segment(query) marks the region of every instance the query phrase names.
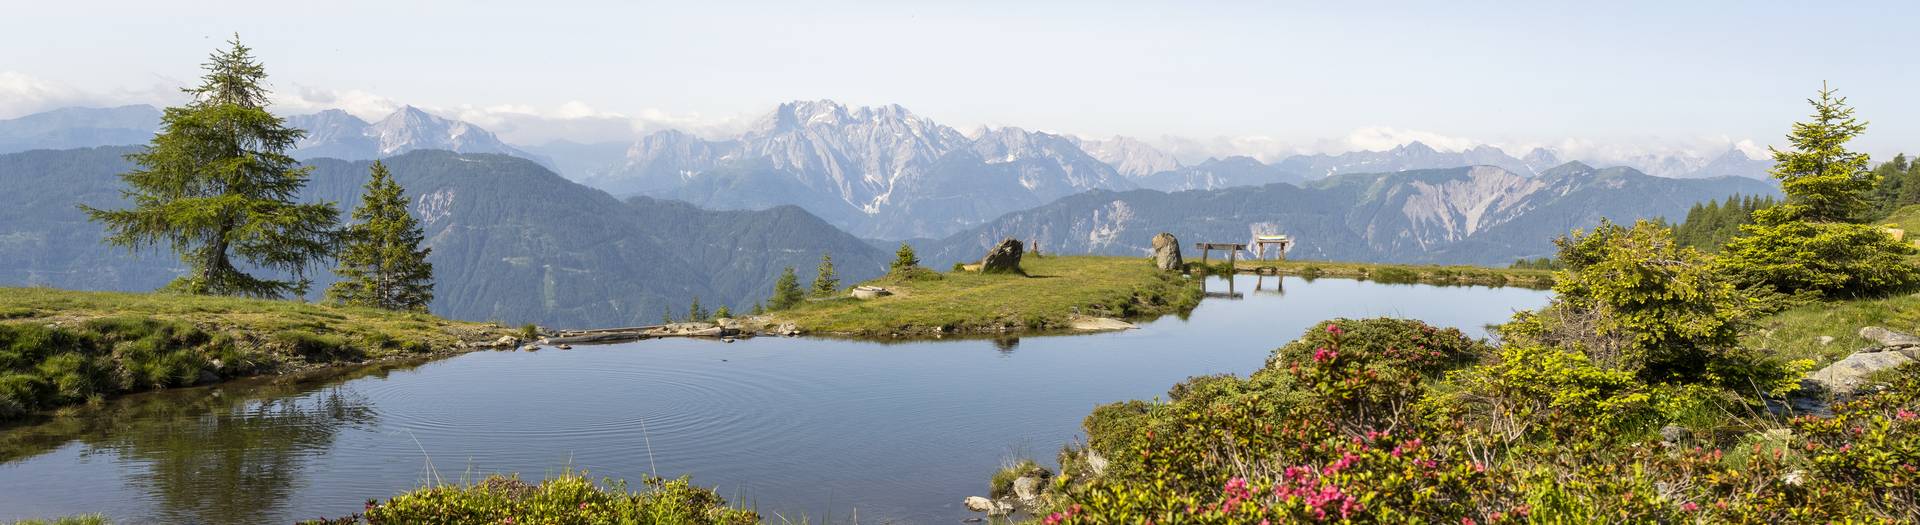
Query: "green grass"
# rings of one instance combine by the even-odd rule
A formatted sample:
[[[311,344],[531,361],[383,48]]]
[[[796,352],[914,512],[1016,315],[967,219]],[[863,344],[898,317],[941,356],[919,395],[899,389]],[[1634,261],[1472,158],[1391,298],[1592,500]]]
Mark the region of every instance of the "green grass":
[[[1053,256],[1025,258],[1022,265],[1027,276],[1004,274],[988,275],[959,271],[942,274],[924,270],[908,276],[887,276],[863,284],[888,288],[894,295],[866,301],[849,298],[809,301],[796,308],[772,313],[775,319],[792,322],[807,332],[853,335],[883,335],[897,333],[984,332],[1064,329],[1076,311],[1083,315],[1125,318],[1157,315],[1190,310],[1202,297],[1199,281],[1155,269],[1148,259],[1131,257]]]
[[[1791,309],[1760,320],[1756,329],[1749,331],[1744,342],[1748,346],[1769,349],[1788,359],[1810,359],[1823,366],[1874,343],[1858,336],[1858,330],[1868,326],[1878,326],[1906,333],[1920,333],[1920,295],[1901,295],[1882,298],[1818,302]],[[1835,339],[1827,345],[1818,344],[1819,336],[1831,336]]]
[[[99,515],[79,515],[58,518],[53,520],[31,519],[22,520],[11,522],[14,525],[107,525],[112,522]]]
[[[1455,265],[1419,265],[1314,261],[1280,261],[1240,260],[1235,267],[1241,271],[1250,271],[1264,267],[1271,267],[1281,274],[1311,278],[1328,277],[1361,279],[1389,283],[1416,283],[1440,285],[1471,285],[1546,288],[1551,286],[1553,281],[1552,270],[1521,269]]]
[[[414,356],[457,348],[458,342],[489,340],[509,331],[496,326],[445,320],[426,314],[339,307],[297,302],[151,293],[86,292],[39,288],[0,288],[0,335],[0,422],[70,405],[93,402],[119,394],[374,359]]]
[[[1874,223],[1893,227],[1905,230],[1907,235],[1906,240],[1912,241],[1920,238],[1915,236],[1920,234],[1920,205],[1910,205],[1896,210],[1888,216]]]

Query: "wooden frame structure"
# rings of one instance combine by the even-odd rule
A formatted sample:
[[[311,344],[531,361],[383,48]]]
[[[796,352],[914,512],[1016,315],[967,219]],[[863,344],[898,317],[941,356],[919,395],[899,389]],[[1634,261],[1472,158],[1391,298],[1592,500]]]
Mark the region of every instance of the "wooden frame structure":
[[[1245,249],[1247,245],[1238,243],[1209,243],[1201,242],[1196,244],[1196,248],[1202,252],[1202,265],[1206,264],[1209,258],[1210,251],[1215,250],[1226,250],[1230,268],[1234,266],[1237,260],[1237,253]]]

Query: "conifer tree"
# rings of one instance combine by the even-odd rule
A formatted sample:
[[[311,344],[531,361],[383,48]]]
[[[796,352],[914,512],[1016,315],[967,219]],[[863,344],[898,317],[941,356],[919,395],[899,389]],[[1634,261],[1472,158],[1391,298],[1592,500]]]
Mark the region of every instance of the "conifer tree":
[[[841,286],[833,265],[830,253],[825,253],[817,270],[817,275],[812,285],[812,294],[817,297],[828,297],[834,295]]]
[[[773,311],[785,310],[798,305],[804,298],[804,293],[797,281],[796,273],[794,267],[786,267],[776,283],[774,292],[767,304],[768,310]]]
[[[723,305],[715,310],[712,314],[712,317],[716,319],[725,318],[731,318],[733,315],[731,311],[728,307]]]
[[[404,190],[392,177],[382,162],[374,161],[361,205],[351,213],[355,223],[347,228],[342,236],[344,244],[335,273],[341,277],[327,292],[328,300],[345,304],[395,310],[425,311],[433,296],[432,265],[426,259],[432,249],[423,247],[424,233],[418,222],[408,213]]]
[[[896,252],[896,257],[890,265],[890,273],[898,273],[918,267],[921,264],[914,250],[909,244],[902,242],[899,248]]]
[[[694,296],[688,310],[687,321],[692,322],[704,321],[709,319],[711,315],[701,304],[698,296]]]
[[[1776,223],[1788,220],[1802,219],[1817,222],[1852,222],[1871,209],[1867,196],[1876,184],[1873,173],[1867,169],[1870,159],[1867,153],[1848,151],[1845,144],[1865,131],[1867,124],[1856,119],[1845,98],[1835,95],[1835,90],[1823,86],[1816,98],[1807,100],[1814,108],[1810,121],[1795,123],[1787,137],[1792,148],[1784,151],[1769,147],[1775,162],[1772,175],[1781,180],[1781,190],[1789,196],[1786,205],[1774,207],[1762,218],[1762,222]]]
[[[268,111],[264,69],[236,37],[226,50],[216,52],[205,66],[201,86],[184,89],[194,99],[183,106],[166,108],[159,131],[142,151],[126,156],[136,167],[122,176],[132,208],[108,210],[82,206],[92,220],[105,223],[107,243],[137,250],[163,245],[179,255],[189,271],[167,287],[185,293],[279,298],[291,293],[305,293],[306,272],[332,255],[338,212],[331,203],[302,204],[295,201],[311,172],[285,153],[305,134]],[[290,275],[282,280],[259,277],[241,271],[239,263]]]
[[[755,316],[760,316],[765,314],[767,310],[763,302],[756,302],[753,306],[749,314]]]

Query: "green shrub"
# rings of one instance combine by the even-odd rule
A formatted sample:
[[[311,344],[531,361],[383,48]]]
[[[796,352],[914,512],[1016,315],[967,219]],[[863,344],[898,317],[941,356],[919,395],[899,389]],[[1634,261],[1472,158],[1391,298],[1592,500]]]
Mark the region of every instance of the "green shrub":
[[[1801,293],[1830,297],[1861,297],[1904,289],[1920,283],[1920,269],[1907,259],[1917,253],[1913,245],[1895,240],[1880,227],[1860,224],[1816,222],[1770,218],[1768,209],[1761,212],[1762,222],[1742,227],[1744,234],[1728,243],[1720,260],[1720,269],[1747,285],[1766,286],[1783,293],[1796,294]]]
[[[694,486],[686,479],[666,480],[658,478],[647,478],[644,491],[630,491],[623,482],[611,481],[598,485],[581,474],[567,473],[537,484],[528,484],[515,478],[494,476],[473,485],[423,487],[382,502],[370,502],[364,514],[329,520],[306,522],[311,524],[394,523],[433,525],[498,524],[502,523],[583,525],[607,523],[710,525],[756,525],[760,518],[754,511],[730,508],[714,491]]]
[[[108,525],[112,523],[103,516],[94,514],[69,516],[50,520],[30,519],[15,521],[11,525]]]
[[[1367,275],[1368,279],[1376,282],[1392,284],[1405,284],[1418,282],[1420,278],[1419,273],[1413,270],[1395,267],[1378,267],[1370,270]]]
[[[343,336],[328,334],[323,335],[303,330],[283,330],[274,334],[271,340],[297,355],[301,356],[311,362],[339,360],[359,355]]]

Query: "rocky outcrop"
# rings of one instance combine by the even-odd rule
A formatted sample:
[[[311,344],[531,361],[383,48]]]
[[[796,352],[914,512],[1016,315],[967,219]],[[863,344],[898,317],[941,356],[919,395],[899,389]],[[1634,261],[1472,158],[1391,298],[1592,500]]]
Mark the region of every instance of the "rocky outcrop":
[[[1874,342],[1884,348],[1901,348],[1920,347],[1920,337],[1891,330],[1881,327],[1869,326],[1861,329],[1858,333],[1860,337]]]
[[[1866,377],[1875,372],[1915,362],[1914,358],[1907,355],[1910,351],[1881,350],[1855,353],[1849,356],[1809,375],[1807,380],[1827,392],[1838,395],[1851,395],[1858,388],[1866,383]]]
[[[1163,232],[1154,236],[1151,241],[1153,257],[1156,267],[1162,270],[1179,270],[1185,267],[1180,247],[1177,238],[1171,233]]]
[[[993,248],[984,256],[979,264],[979,273],[1023,273],[1019,265],[1023,255],[1023,244],[1018,240],[1010,237],[1004,239]]]

